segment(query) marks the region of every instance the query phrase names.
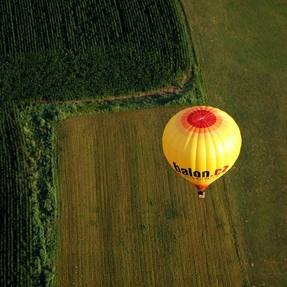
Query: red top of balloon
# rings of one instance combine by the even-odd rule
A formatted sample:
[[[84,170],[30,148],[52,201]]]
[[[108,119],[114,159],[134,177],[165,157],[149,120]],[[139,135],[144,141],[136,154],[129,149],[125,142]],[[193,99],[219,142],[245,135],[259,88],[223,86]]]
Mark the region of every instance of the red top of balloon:
[[[189,113],[187,117],[187,122],[192,126],[199,128],[206,128],[211,126],[215,124],[216,120],[217,119],[215,114],[209,110],[203,109],[198,109],[200,110],[196,110]]]

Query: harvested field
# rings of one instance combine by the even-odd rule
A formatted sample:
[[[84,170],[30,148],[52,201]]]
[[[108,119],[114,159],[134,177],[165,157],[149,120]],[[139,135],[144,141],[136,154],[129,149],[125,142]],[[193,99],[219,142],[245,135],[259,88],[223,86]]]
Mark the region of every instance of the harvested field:
[[[169,108],[113,113],[91,117],[80,117],[68,119],[60,124],[57,128],[59,157],[59,202],[60,206],[57,286],[194,286],[244,286],[245,276],[241,263],[241,253],[237,245],[228,201],[224,192],[224,185],[222,180],[212,186],[208,192],[206,200],[199,200],[193,187],[181,178],[176,176],[165,161],[161,149],[161,136],[165,122],[177,110]]]

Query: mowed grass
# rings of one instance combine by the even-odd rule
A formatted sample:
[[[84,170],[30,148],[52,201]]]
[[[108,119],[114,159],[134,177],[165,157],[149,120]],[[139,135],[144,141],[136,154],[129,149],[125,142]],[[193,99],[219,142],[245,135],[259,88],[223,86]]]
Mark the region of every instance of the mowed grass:
[[[110,113],[93,117],[78,117],[69,119],[59,124],[57,131],[58,138],[59,164],[58,170],[60,215],[59,220],[59,237],[57,275],[57,286],[213,286],[244,286],[246,278],[241,256],[233,226],[229,201],[224,192],[224,184],[222,180],[210,187],[205,200],[199,200],[196,192],[192,185],[174,173],[165,161],[161,147],[161,137],[165,123],[177,110],[173,108],[166,108],[127,112]]]
[[[257,0],[237,1],[218,0],[210,2],[182,0],[192,31],[193,40],[200,65],[208,99],[208,103],[224,109],[234,116],[242,130],[243,142],[243,149],[236,168],[226,176],[227,192],[230,196],[233,217],[237,223],[235,226],[240,243],[244,247],[247,257],[246,264],[248,268],[251,284],[255,286],[287,286],[287,187],[286,183],[287,157],[286,143],[287,139],[286,127],[287,123],[287,51],[286,47],[287,39],[287,5],[281,1],[261,1]]]

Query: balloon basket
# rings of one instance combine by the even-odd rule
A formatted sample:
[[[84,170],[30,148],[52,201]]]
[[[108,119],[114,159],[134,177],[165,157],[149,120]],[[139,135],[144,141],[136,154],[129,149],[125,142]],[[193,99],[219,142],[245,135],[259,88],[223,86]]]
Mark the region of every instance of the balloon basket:
[[[205,197],[205,191],[198,191],[198,198],[204,199]]]

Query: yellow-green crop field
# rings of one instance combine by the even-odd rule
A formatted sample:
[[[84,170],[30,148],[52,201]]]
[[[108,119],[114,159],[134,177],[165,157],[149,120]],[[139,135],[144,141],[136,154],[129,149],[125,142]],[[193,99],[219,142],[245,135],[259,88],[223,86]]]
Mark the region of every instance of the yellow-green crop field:
[[[224,182],[220,181],[211,187],[205,200],[199,200],[195,189],[172,171],[164,159],[161,148],[161,136],[165,122],[177,110],[171,107],[162,109],[149,109],[140,111],[111,113],[92,117],[78,117],[69,119],[61,123],[57,128],[59,160],[59,202],[60,206],[58,258],[57,269],[57,286],[239,286],[244,286],[247,279],[244,269],[243,257],[233,225],[229,199],[224,189]]]

